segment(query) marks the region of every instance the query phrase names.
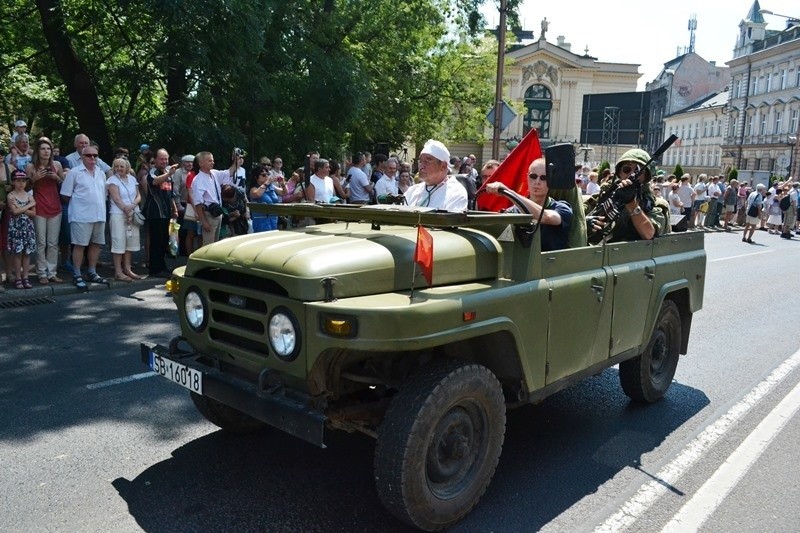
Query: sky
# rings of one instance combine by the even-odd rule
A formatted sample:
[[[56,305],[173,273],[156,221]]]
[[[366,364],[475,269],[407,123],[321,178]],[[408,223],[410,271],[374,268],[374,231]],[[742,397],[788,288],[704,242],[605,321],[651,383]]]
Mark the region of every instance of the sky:
[[[558,1],[524,0],[520,15],[523,29],[533,31],[535,40],[539,38],[542,18],[546,17],[549,25],[546,35],[547,42],[555,44],[558,35],[563,35],[574,53],[582,56],[588,45],[589,54],[602,62],[611,62],[639,64],[639,72],[643,74],[639,80],[638,90],[644,90],[645,83],[652,81],[662,70],[664,64],[678,56],[678,47],[688,47],[690,42],[689,20],[694,14],[698,23],[695,33],[695,52],[707,61],[715,61],[720,67],[733,58],[733,49],[739,30],[739,23],[745,18],[753,4],[753,0],[673,0],[669,2],[651,2],[639,0],[617,0],[582,2],[564,0]],[[796,0],[759,0],[760,7],[784,15],[800,18],[800,3]],[[489,27],[496,27],[499,20],[497,9],[500,0],[487,0],[482,11]],[[768,30],[783,30],[786,26],[786,18],[764,14]]]

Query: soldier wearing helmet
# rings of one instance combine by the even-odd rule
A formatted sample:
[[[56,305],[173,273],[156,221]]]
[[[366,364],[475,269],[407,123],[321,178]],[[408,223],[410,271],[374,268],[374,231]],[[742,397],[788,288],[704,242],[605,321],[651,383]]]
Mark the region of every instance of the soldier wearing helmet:
[[[669,206],[665,200],[654,197],[650,185],[652,175],[648,164],[651,158],[647,152],[641,149],[631,149],[624,153],[615,166],[615,172],[611,186],[617,187],[614,197],[615,204],[620,207],[620,215],[611,231],[609,242],[639,240],[649,240],[655,237],[669,232]]]

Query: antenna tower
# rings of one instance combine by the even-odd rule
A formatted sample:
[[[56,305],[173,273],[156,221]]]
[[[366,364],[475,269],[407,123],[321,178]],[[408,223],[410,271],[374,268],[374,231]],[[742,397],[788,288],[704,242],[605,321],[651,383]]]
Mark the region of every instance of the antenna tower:
[[[688,53],[695,53],[695,37],[697,26],[697,19],[696,14],[692,14],[688,22],[688,29],[690,32],[690,40],[689,44]]]

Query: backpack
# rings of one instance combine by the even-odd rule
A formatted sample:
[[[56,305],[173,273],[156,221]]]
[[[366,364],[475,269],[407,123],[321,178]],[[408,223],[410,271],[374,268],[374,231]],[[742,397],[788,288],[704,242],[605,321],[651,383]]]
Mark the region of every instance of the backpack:
[[[779,206],[781,210],[781,211],[785,211],[791,208],[791,199],[788,194],[780,200]]]

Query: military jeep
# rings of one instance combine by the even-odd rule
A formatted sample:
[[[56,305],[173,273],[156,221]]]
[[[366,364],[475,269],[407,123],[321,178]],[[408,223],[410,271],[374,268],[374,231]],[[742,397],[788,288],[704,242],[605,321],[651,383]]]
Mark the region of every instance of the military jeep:
[[[225,239],[196,251],[167,284],[179,311],[181,334],[167,345],[141,344],[141,359],[155,372],[189,389],[193,402],[204,417],[226,431],[247,432],[269,425],[324,448],[325,429],[361,432],[376,439],[374,474],[378,495],[388,510],[405,522],[427,531],[452,526],[473,508],[486,489],[497,466],[503,444],[507,409],[538,401],[582,379],[618,364],[622,389],[635,402],[655,402],[664,396],[672,382],[679,356],[686,353],[693,314],[702,307],[706,258],[701,233],[671,234],[651,240],[542,252],[537,231],[528,214],[446,213],[393,206],[386,208],[302,204],[252,207],[256,211],[335,222]],[[428,286],[414,260],[418,224],[428,229],[433,241],[432,286]]]

